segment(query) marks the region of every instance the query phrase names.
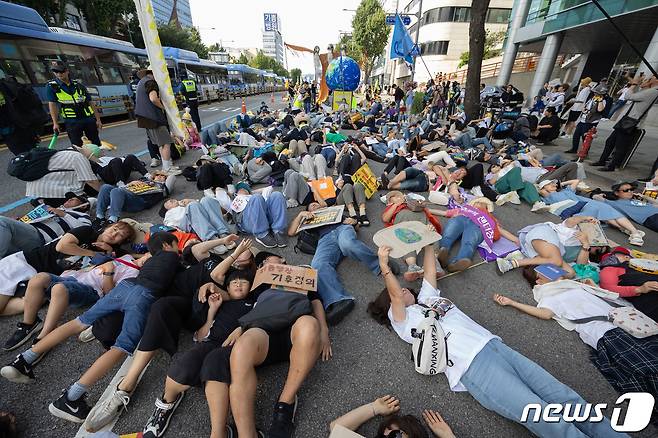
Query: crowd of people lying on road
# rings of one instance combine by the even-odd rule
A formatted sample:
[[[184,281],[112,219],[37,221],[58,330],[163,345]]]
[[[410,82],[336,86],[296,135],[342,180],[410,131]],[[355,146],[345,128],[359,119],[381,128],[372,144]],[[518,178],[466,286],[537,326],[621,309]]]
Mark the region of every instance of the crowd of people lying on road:
[[[523,134],[523,124],[496,140],[487,125],[465,119],[458,89],[451,104],[432,98],[418,115],[412,111],[414,93],[405,105],[398,87],[391,103],[376,94],[353,108],[348,104],[334,111],[324,106],[271,111],[264,104],[258,113],[241,114],[230,125],[218,124],[199,132],[186,120],[194,139],[184,144],[203,153],[193,166],[150,171],[135,155],[107,159],[102,148],[89,144],[51,154],[49,168],[73,168],[76,172],[50,172],[28,183],[28,191],[50,214],[35,223],[0,217],[0,315],[23,315],[14,333],[4,333],[4,350],[21,352],[0,370],[1,377],[17,384],[39,381],[39,368],[56,360],[56,347],[75,335],[84,343],[97,338],[107,350],[48,406],[51,414],[96,432],[116,419],[129,404],[144,368],[160,349],[174,356],[181,336],[193,336],[194,346],[173,358],[151,417],[145,420],[144,437],[162,437],[187,389],[202,387],[209,406],[212,437],[292,437],[299,390],[317,362],[332,359],[331,329],[355,308],[355,291],[348,291],[336,269],[345,256],[363,263],[384,288],[368,305],[368,315],[410,344],[428,308],[441,308],[449,364],[445,372],[450,390],[467,392],[484,407],[518,423],[527,404],[586,403],[580,395],[465,314],[439,291],[438,278],[474,267],[477,252],[496,262],[482,267],[502,275],[520,268],[538,304],[533,307],[496,294],[492,301],[576,331],[592,351],[592,362],[617,391],[658,393],[658,336],[645,336],[604,316],[614,309],[635,308],[652,325],[658,321],[658,276],[632,264],[633,251],[644,244],[645,228],[658,232],[658,204],[640,193],[637,181],[622,181],[603,191],[585,185],[585,166],[542,149]],[[288,293],[275,284],[253,284],[258,270],[269,265],[287,265],[279,250],[295,240],[297,247],[306,246],[310,267],[317,272],[317,287],[295,302],[295,312],[277,312]],[[354,430],[375,416],[385,416],[377,436],[420,438],[428,434],[418,417],[397,415],[401,402],[389,394],[344,415],[330,424]],[[418,220],[442,235],[439,241],[394,261],[389,246],[374,247],[358,237],[361,226],[383,228]],[[256,427],[255,408],[258,367],[288,361],[289,371],[267,432]],[[521,424],[537,436],[619,436],[608,420],[577,423],[539,420]],[[134,360],[109,397],[90,407],[86,393],[130,354]],[[494,211],[509,203],[527,205],[528,226],[513,234]],[[599,225],[627,234],[629,246],[593,241],[581,224]],[[300,226],[327,206],[345,206],[339,222],[300,232]],[[439,412],[424,410],[421,417],[436,437],[454,436]],[[374,162],[385,165],[376,195],[357,174]],[[160,223],[140,223],[134,214],[159,207]],[[199,194],[192,199],[179,199],[176,187],[195,182]],[[60,322],[69,307],[85,308],[74,320]],[[386,204],[380,218],[367,211],[374,201]],[[399,279],[418,284],[417,290],[402,286]],[[560,219],[552,222],[539,212],[549,212]]]

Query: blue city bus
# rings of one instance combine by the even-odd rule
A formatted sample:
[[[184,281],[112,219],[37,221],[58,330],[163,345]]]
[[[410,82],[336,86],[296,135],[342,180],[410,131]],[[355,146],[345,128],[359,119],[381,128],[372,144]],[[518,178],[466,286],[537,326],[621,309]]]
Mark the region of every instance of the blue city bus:
[[[104,116],[126,113],[124,102],[125,96],[129,95],[128,85],[132,71],[148,65],[148,60],[145,50],[135,48],[132,43],[60,28],[49,28],[41,16],[34,9],[1,1],[0,6],[0,67],[6,75],[13,76],[21,83],[32,84],[41,99],[45,101],[45,84],[54,77],[49,70],[50,61],[61,60],[68,65],[73,79],[78,80],[86,86]]]
[[[163,47],[163,52],[166,59],[169,72],[172,84],[176,85],[180,83],[181,72],[185,71],[187,76],[195,80],[198,86],[199,102],[209,101],[226,99],[228,97],[229,79],[228,71],[226,67],[209,60],[200,59],[196,52],[172,47]]]
[[[225,66],[228,70],[230,86],[230,89],[233,94],[244,95],[249,95],[263,92],[264,88],[263,83],[263,71],[254,68],[243,64],[226,64]]]

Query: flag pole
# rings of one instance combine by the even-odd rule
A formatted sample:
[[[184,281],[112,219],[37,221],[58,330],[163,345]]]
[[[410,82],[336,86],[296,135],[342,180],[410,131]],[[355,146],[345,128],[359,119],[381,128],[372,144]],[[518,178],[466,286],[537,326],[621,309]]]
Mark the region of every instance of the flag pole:
[[[417,15],[417,20],[416,25],[417,25],[415,33],[415,44],[418,48],[419,35],[420,28],[421,26],[422,10],[423,1],[421,0],[419,2],[419,9]],[[414,57],[414,61],[412,66],[411,77],[411,81],[413,84],[416,68],[416,57]],[[420,50],[419,48],[419,52],[420,54]]]

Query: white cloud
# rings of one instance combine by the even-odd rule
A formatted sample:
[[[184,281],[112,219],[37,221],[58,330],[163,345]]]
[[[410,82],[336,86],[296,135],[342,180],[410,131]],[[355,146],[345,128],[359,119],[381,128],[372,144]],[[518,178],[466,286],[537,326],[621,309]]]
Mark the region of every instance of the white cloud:
[[[354,12],[342,10],[357,8],[361,0],[344,0],[320,1],[314,0],[303,2],[296,0],[279,0],[275,1],[253,0],[223,1],[211,0],[190,0],[193,23],[199,28],[204,43],[209,44],[221,41],[227,47],[253,47],[262,48],[263,13],[277,13],[281,22],[281,31],[285,42],[310,48],[318,45],[323,53],[328,45],[339,41],[339,31],[351,31],[351,22]],[[288,68],[301,68],[304,73],[313,73],[313,63],[311,54],[297,57],[288,52],[287,58]]]

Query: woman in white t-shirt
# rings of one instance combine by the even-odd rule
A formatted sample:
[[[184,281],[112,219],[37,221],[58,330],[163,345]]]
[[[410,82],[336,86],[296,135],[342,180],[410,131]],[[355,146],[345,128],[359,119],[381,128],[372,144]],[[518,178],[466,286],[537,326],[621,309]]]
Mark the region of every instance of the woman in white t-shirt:
[[[424,281],[417,297],[408,289],[402,288],[388,267],[389,247],[381,247],[378,253],[386,288],[379,297],[368,306],[368,311],[377,321],[394,329],[398,336],[408,343],[413,341],[411,330],[419,325],[424,318],[426,307],[440,306],[448,309],[440,324],[447,335],[447,352],[450,365],[445,372],[450,387],[454,392],[467,391],[483,406],[513,421],[520,422],[524,409],[528,404],[535,403],[544,407],[552,403],[587,403],[580,395],[535,363],[506,345],[500,339],[468,317],[449,301],[441,296],[436,283],[436,264],[433,247],[428,245],[424,251]],[[539,437],[602,437],[623,436],[612,430],[608,419],[598,422],[586,422],[575,424],[562,421],[549,423],[541,419],[537,422],[526,422],[521,424]]]
[[[509,306],[529,315],[545,320],[554,319],[565,329],[576,331],[583,342],[596,351],[589,358],[612,386],[620,393],[635,392],[648,392],[658,399],[658,336],[636,338],[610,322],[597,320],[575,324],[574,320],[607,315],[613,307],[606,300],[628,306],[632,305],[619,298],[619,294],[599,288],[590,280],[585,280],[584,284],[569,280],[563,280],[552,282],[534,272],[534,283],[533,294],[537,303],[536,307],[520,303],[500,294],[495,294],[492,299],[501,306]],[[652,418],[655,425],[658,421],[658,407],[654,407]],[[528,275],[524,275],[532,287],[533,283]]]

